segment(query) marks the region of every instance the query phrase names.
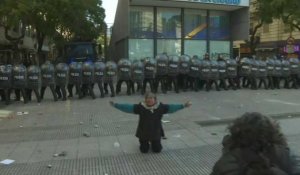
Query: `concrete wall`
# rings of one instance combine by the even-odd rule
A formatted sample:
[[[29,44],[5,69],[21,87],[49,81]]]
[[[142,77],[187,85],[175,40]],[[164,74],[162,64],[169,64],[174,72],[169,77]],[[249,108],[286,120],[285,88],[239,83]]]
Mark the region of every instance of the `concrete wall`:
[[[247,7],[248,8],[244,8],[231,12],[230,19],[231,17],[231,34],[232,38],[231,38],[233,41],[238,40],[244,40],[248,39],[249,35],[250,20],[249,15],[249,8]]]
[[[128,48],[127,46],[129,34],[129,0],[119,0],[115,17],[114,25],[112,31],[112,36],[109,48],[108,59],[113,60],[118,60],[125,55],[128,55]]]

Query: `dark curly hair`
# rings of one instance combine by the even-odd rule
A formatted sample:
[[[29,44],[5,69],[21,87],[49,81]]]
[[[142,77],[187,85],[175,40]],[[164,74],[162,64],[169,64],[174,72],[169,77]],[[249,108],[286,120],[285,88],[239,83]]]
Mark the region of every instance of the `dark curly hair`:
[[[234,120],[232,124],[228,128],[230,133],[229,140],[227,143],[230,149],[238,148],[249,147],[255,150],[260,151],[266,150],[276,144],[279,145],[287,145],[286,139],[282,132],[278,123],[274,120],[257,112],[253,112],[249,113],[246,113]]]

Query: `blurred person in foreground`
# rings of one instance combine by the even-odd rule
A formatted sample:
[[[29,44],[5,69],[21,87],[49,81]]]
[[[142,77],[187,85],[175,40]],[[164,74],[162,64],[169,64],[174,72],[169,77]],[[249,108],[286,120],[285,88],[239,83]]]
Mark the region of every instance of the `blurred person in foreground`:
[[[230,133],[224,137],[222,142],[223,146],[223,152],[221,157],[214,165],[211,175],[300,175],[299,166],[299,161],[296,160],[296,156],[291,154],[285,137],[281,131],[278,123],[270,118],[254,111],[253,113],[246,113],[234,120],[232,124],[228,128]]]
[[[115,103],[111,101],[110,104],[114,107],[124,112],[135,114],[139,114],[139,121],[136,133],[136,137],[140,138],[139,139],[140,145],[140,150],[142,153],[146,153],[150,150],[150,145],[153,152],[158,153],[162,151],[161,139],[163,132],[162,124],[161,120],[164,114],[173,113],[179,110],[183,109],[192,105],[189,101],[183,104],[165,104],[158,102],[155,94],[149,92],[145,94],[145,100],[137,104],[125,104]]]

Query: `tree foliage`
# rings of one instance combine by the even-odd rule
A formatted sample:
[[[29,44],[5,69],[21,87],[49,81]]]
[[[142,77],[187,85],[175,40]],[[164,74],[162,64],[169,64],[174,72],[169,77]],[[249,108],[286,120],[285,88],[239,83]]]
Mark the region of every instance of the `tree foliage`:
[[[0,25],[4,27],[7,31],[15,26],[17,26],[21,23],[25,33],[25,26],[32,26],[35,30],[38,43],[38,51],[41,51],[44,41],[46,37],[54,39],[53,41],[61,42],[70,40],[76,37],[86,40],[92,40],[97,38],[100,34],[103,27],[105,14],[104,15],[104,10],[101,6],[103,2],[100,0],[0,0],[0,17],[3,19]],[[12,40],[21,39],[25,36],[23,32],[17,39],[7,35],[7,39]]]

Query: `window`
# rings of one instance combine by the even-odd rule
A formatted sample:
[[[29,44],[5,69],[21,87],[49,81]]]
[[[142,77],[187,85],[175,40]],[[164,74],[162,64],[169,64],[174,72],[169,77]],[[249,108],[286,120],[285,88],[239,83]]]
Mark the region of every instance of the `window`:
[[[223,57],[224,58],[229,58],[230,54],[230,42],[228,41],[210,41],[210,53],[211,59],[217,59],[217,58],[220,53]]]
[[[157,37],[160,38],[168,38],[172,39],[181,38],[181,10],[176,8],[158,8],[157,11]]]
[[[269,24],[263,24],[263,33],[268,33],[269,31]]]
[[[147,57],[153,57],[154,46],[153,45],[153,39],[129,39],[129,59],[133,60],[134,59],[139,59],[137,60]]]
[[[215,40],[229,40],[230,36],[229,28],[229,23],[230,19],[229,14],[228,12],[214,11],[212,11],[211,10],[209,20],[210,18],[210,27],[209,25],[210,33],[210,39]]]
[[[206,41],[204,40],[186,40],[184,41],[185,53],[187,55],[192,56],[196,55],[200,57],[200,58],[207,52]]]
[[[181,40],[171,39],[158,39],[157,42],[157,53],[159,54],[161,53],[165,53],[169,55],[181,55]]]
[[[133,38],[153,38],[153,22],[154,24],[153,17],[153,8],[149,7],[130,7],[130,15],[129,19],[130,23],[130,37]]]
[[[184,12],[184,38],[189,39],[206,39],[207,33],[207,22],[206,17],[207,12],[206,11],[196,10],[186,9]]]

